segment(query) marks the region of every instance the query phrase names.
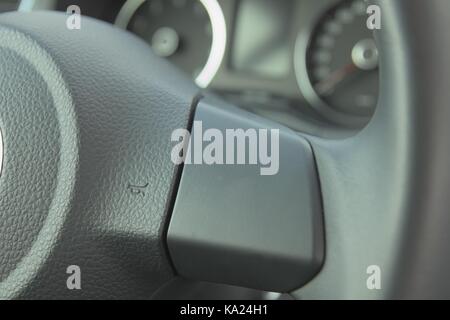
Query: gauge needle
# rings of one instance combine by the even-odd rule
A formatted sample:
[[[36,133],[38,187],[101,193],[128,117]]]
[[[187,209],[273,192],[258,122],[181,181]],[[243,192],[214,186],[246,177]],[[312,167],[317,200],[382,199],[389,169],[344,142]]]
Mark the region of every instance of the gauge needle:
[[[315,87],[318,94],[322,96],[331,94],[338,85],[350,75],[354,73],[358,70],[357,66],[353,63],[351,63],[346,65],[341,68],[336,70],[327,78],[319,82]]]

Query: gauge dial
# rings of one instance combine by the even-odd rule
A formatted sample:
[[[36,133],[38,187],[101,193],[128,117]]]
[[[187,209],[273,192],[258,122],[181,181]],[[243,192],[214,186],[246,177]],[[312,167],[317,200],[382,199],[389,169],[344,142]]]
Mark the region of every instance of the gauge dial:
[[[225,51],[226,35],[225,21],[220,7],[216,0],[128,0],[122,8],[116,20],[116,25],[126,29],[138,35],[150,44],[155,54],[165,58],[193,77],[199,86],[206,87],[210,82],[219,68]]]
[[[367,4],[362,0],[346,0],[330,10],[320,21],[312,36],[306,56],[308,76],[313,89],[320,100],[335,111],[348,115],[364,117],[372,114],[376,106],[378,98],[378,83],[379,79],[378,66],[378,51],[371,31],[366,26],[367,16],[366,12]]]

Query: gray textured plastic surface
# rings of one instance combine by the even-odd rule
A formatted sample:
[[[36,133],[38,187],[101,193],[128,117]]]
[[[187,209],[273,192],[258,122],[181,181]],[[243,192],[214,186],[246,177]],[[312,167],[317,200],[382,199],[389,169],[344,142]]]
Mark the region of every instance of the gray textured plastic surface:
[[[178,273],[187,278],[237,285],[270,291],[285,292],[299,287],[313,277],[318,271],[322,263],[324,252],[324,245],[320,193],[313,155],[308,142],[292,131],[236,108],[212,105],[202,101],[197,108],[194,121],[202,121],[203,131],[212,128],[219,129],[225,138],[225,129],[279,129],[279,172],[274,175],[260,175],[260,165],[193,165],[185,164],[168,233],[168,245],[172,260]],[[191,142],[198,138],[198,132],[192,131]]]

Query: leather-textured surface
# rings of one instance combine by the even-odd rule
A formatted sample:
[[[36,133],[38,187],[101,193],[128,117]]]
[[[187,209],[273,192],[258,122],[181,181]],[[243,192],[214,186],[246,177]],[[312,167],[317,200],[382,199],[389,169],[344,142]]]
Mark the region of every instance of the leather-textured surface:
[[[5,142],[5,160],[4,173],[1,178],[0,193],[0,281],[4,280],[30,249],[40,230],[49,211],[56,185],[60,149],[59,140],[58,120],[52,106],[52,99],[51,95],[39,77],[39,73],[14,51],[0,47],[1,62],[0,73],[0,86],[2,91],[1,114],[2,122],[1,126]],[[45,119],[47,126],[42,126],[36,118]]]
[[[174,276],[162,240],[177,168],[170,161],[171,142],[170,137],[174,129],[187,127],[191,104],[198,90],[191,82],[168,64],[154,56],[147,45],[128,33],[84,17],[81,30],[67,30],[65,14],[40,12],[29,14],[12,13],[0,15],[0,29],[10,37],[17,37],[23,43],[17,54],[0,48],[1,61],[0,70],[9,72],[1,75],[0,121],[5,142],[5,169],[0,181],[0,191],[23,198],[30,206],[12,205],[2,209],[1,218],[12,217],[17,220],[3,221],[1,226],[26,239],[16,242],[18,237],[2,235],[2,240],[6,240],[0,247],[1,277],[0,296],[6,298],[93,298],[98,299],[149,298],[156,289]],[[19,181],[20,174],[39,181],[50,190],[64,190],[67,192],[37,192],[19,188],[13,178]],[[68,290],[66,286],[66,267],[77,264],[81,269],[81,290]],[[61,77],[59,82],[49,83],[45,74],[39,74],[46,63]],[[56,215],[62,224],[52,221],[45,209],[46,205],[56,207]],[[12,103],[27,111],[24,117],[9,110]],[[19,161],[14,155],[14,149],[28,145]],[[15,243],[21,246],[14,255],[9,254],[6,247]],[[13,276],[20,280],[12,286],[7,281]],[[20,165],[26,169],[19,174],[10,168],[20,169]],[[33,152],[33,143],[39,140],[44,142],[36,144],[37,151]],[[52,241],[39,241],[44,236],[52,237]],[[39,205],[40,211],[35,211],[33,205]],[[16,139],[10,138],[14,128]],[[0,205],[7,203],[2,199]]]

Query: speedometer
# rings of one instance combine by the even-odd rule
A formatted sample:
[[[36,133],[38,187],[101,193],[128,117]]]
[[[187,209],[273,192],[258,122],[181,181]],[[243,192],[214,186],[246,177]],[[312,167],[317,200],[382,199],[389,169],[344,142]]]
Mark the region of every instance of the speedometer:
[[[373,113],[377,103],[379,86],[378,59],[378,52],[372,32],[367,27],[367,4],[362,0],[346,0],[340,2],[326,12],[318,22],[310,37],[305,58],[307,78],[298,75],[299,85],[305,87],[311,103],[317,105],[333,116],[337,114],[355,118],[368,118]],[[305,70],[296,70],[297,74]],[[305,79],[308,83],[305,86]]]
[[[167,59],[194,78],[199,87],[207,87],[218,70],[224,56],[226,41],[226,31],[225,20],[220,6],[216,0],[128,0],[121,9],[116,20],[115,24],[136,34],[148,42],[156,54]]]

